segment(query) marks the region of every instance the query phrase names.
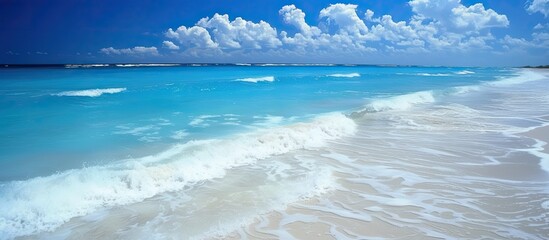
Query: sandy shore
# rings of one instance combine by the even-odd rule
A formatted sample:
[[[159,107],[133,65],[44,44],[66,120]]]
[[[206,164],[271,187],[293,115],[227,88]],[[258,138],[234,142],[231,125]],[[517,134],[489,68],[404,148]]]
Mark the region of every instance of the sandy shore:
[[[549,146],[547,143],[549,143],[549,124],[548,126],[544,126],[542,127],[536,128],[523,134],[525,136],[539,140],[545,142],[546,144],[543,146],[544,148],[542,152],[549,154]]]
[[[467,95],[475,100],[423,107],[411,111],[375,112],[356,120],[358,127],[355,135],[332,141],[321,149],[304,149],[262,160],[252,165],[229,169],[223,178],[204,182],[193,188],[162,194],[138,203],[117,207],[74,219],[54,231],[21,239],[93,239],[109,237],[120,239],[150,238],[185,239],[474,239],[547,239],[549,213],[549,174],[540,167],[540,159],[549,159],[549,125],[518,134],[508,134],[525,131],[534,124],[549,123],[549,113],[545,107],[549,102],[547,84],[533,82],[525,87],[488,86],[483,93]]]

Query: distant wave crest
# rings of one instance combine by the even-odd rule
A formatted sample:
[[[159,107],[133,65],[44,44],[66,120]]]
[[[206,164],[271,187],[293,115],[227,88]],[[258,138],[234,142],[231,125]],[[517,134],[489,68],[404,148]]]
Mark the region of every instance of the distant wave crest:
[[[358,73],[350,73],[346,74],[331,74],[326,76],[332,77],[347,78],[359,77],[362,76]]]
[[[433,76],[437,77],[446,76],[451,76],[451,74],[443,73],[418,73],[415,75],[420,76]]]
[[[476,72],[465,70],[461,71],[456,72],[456,74],[461,75],[475,74],[474,73]]]
[[[119,67],[167,67],[180,66],[180,64],[117,64],[114,66]]]
[[[65,68],[89,68],[104,67],[108,67],[111,65],[107,64],[67,64],[66,63]]]
[[[508,86],[513,85],[520,84],[532,81],[536,81],[541,80],[547,78],[549,74],[545,74],[541,72],[537,71],[525,70],[519,71],[519,75],[513,77],[503,78],[503,79],[491,82],[487,82],[486,85],[493,86]]]
[[[247,78],[243,78],[237,79],[234,81],[247,82],[253,83],[262,82],[273,82],[275,80],[274,76],[266,76],[264,77]]]
[[[113,94],[122,92],[126,90],[126,88],[108,88],[104,89],[89,89],[85,90],[67,91],[61,92],[53,95],[58,96],[66,96],[87,97],[98,97],[104,94]]]

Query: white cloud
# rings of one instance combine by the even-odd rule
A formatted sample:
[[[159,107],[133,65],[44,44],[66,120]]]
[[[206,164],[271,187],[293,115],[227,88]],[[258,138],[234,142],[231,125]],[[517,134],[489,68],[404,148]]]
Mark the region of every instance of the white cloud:
[[[441,25],[438,27],[449,29],[455,29],[453,28],[478,31],[482,29],[494,27],[507,27],[509,22],[506,16],[498,13],[491,9],[485,9],[482,3],[478,3],[467,7],[461,4],[461,0],[412,0],[408,3],[412,7],[412,11],[421,19],[430,19]]]
[[[278,47],[282,45],[281,41],[277,37],[277,32],[275,28],[271,27],[269,23],[262,21],[255,23],[251,21],[247,21],[239,17],[232,21],[229,20],[229,16],[226,14],[222,15],[216,14],[211,18],[202,18],[196,25],[209,29],[213,33],[214,38],[221,48],[230,49],[269,49]]]
[[[165,47],[171,50],[178,50],[181,48],[172,42],[170,41],[163,41],[163,43],[164,47]]]
[[[421,18],[431,19],[444,22],[451,17],[452,13],[452,9],[458,7],[460,4],[460,0],[411,0],[408,4],[412,7],[412,11],[416,14]]]
[[[101,53],[109,55],[113,54],[116,55],[159,55],[158,51],[156,47],[149,47],[137,46],[133,48],[117,49],[116,49],[112,47],[106,48],[102,48],[100,51]]]
[[[312,27],[308,25],[305,21],[305,13],[301,9],[297,9],[295,5],[286,5],[279,10],[279,14],[284,18],[285,23],[292,25],[299,29],[301,34],[305,36],[318,36],[321,32],[318,27]]]
[[[535,30],[539,30],[547,28],[549,28],[549,24],[545,24],[537,23],[539,24],[535,25],[533,29]]]
[[[541,13],[546,17],[548,17],[549,15],[549,0],[534,0],[529,2],[529,6],[527,7],[527,11],[531,13],[533,13],[537,12]]]
[[[533,41],[538,47],[549,48],[549,33],[545,32],[536,32],[532,34],[533,40]]]
[[[395,43],[403,41],[413,42],[413,41],[417,40],[416,45],[423,45],[422,41],[418,39],[418,35],[414,29],[405,22],[404,21],[394,22],[391,15],[384,15],[380,20],[379,24],[372,27],[372,31],[374,35],[382,39],[388,40]]]
[[[541,32],[536,32],[532,34],[532,40],[527,40],[523,38],[514,38],[508,35],[501,39],[500,41],[506,49],[544,49],[546,52],[549,47],[549,33]]]
[[[207,48],[216,48],[218,45],[214,42],[213,42],[209,33],[205,28],[199,26],[195,26],[188,28],[184,26],[181,26],[174,31],[170,27],[166,33],[166,37],[178,40],[182,44],[188,47]]]
[[[310,26],[305,22],[305,14],[293,5],[284,6],[279,12],[285,22],[301,30],[293,36],[289,36],[287,32],[283,31],[281,33],[282,41],[288,49],[304,53],[316,52],[323,53],[338,52],[342,53],[347,52],[368,52],[377,51],[373,48],[368,46],[367,41],[374,40],[373,35],[369,33],[368,29],[364,22],[358,16],[356,11],[357,5],[349,4],[333,4],[320,11],[320,27]]]
[[[237,59],[242,62],[251,59],[258,61],[281,60],[312,59],[326,61],[338,59],[373,59],[372,54],[379,59],[386,59],[386,53],[410,54],[410,57],[428,53],[443,57],[449,53],[457,55],[464,54],[477,54],[483,50],[498,51],[502,48],[546,46],[547,36],[541,33],[533,35],[530,41],[522,38],[513,38],[509,36],[499,39],[491,33],[491,29],[509,27],[509,21],[507,16],[485,7],[482,3],[464,5],[461,0],[410,0],[411,17],[407,19],[398,19],[390,15],[376,15],[370,8],[362,12],[356,4],[331,4],[318,12],[316,24],[306,22],[306,13],[294,4],[283,6],[278,12],[284,24],[280,28],[289,30],[280,32],[265,21],[254,22],[237,17],[232,20],[228,14],[215,14],[211,17],[202,18],[193,26],[182,26],[176,29],[168,29],[164,36],[174,41],[163,41],[164,48],[175,50],[179,49],[182,56],[191,56],[196,58]],[[539,24],[534,29],[543,29],[543,25]],[[121,50],[114,49],[111,54]]]
[[[454,17],[453,22],[457,27],[462,28],[472,28],[476,30],[480,30],[485,28],[496,27],[506,27],[509,25],[509,21],[505,15],[501,15],[491,9],[485,9],[482,3],[478,3],[467,7],[460,5],[457,7],[452,9],[453,17]]]
[[[367,9],[365,15],[365,20],[369,21],[370,22],[380,22],[380,19],[378,18],[373,18],[374,14],[373,10]]]
[[[364,22],[359,18],[356,12],[357,5],[351,4],[343,4],[339,3],[337,4],[333,4],[328,7],[321,10],[319,16],[326,19],[327,26],[329,31],[335,28],[335,32],[341,34],[357,36],[364,36],[368,33],[368,29]]]

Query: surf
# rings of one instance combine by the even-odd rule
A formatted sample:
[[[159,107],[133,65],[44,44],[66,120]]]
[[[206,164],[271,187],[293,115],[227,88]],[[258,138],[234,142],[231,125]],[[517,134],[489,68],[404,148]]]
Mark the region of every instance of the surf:
[[[52,95],[56,96],[60,96],[79,97],[98,97],[104,94],[113,94],[120,93],[127,90],[126,88],[106,88],[104,89],[89,89],[83,90],[65,91],[54,94]]]

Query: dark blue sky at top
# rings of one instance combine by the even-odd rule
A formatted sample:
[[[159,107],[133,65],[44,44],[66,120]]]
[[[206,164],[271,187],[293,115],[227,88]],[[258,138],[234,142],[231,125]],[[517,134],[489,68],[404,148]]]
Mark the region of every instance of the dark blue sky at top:
[[[306,13],[306,21],[311,25],[316,25],[319,19],[318,15],[321,10],[334,3],[349,3],[358,5],[359,16],[363,16],[367,8],[373,10],[377,16],[391,15],[395,21],[408,21],[413,14],[407,0],[388,1],[384,0],[340,1],[316,0],[312,1],[294,0],[265,1],[220,0],[181,0],[177,1],[143,0],[138,1],[100,0],[54,0],[44,1],[30,0],[0,0],[0,63],[78,63],[101,62],[148,62],[142,58],[136,59],[126,56],[115,57],[102,55],[99,50],[108,46],[119,49],[137,46],[156,46],[162,54],[162,42],[167,39],[164,35],[168,28],[175,29],[180,26],[192,26],[203,17],[211,17],[214,13],[228,14],[231,20],[238,16],[252,22],[266,21],[279,31],[283,30],[293,34],[297,29],[285,24],[278,12],[283,5],[294,4]],[[535,24],[548,22],[543,14],[526,12],[526,0],[461,0],[462,5],[468,6],[480,2],[487,8],[494,9],[497,13],[506,15],[510,23],[507,28],[494,28],[489,31],[497,38],[509,35],[515,38],[530,39]],[[186,62],[173,57],[167,58],[155,56],[152,61],[161,62]]]

